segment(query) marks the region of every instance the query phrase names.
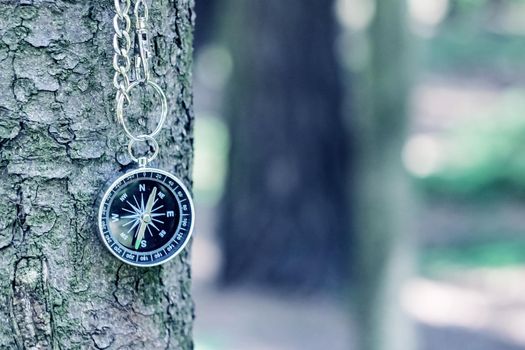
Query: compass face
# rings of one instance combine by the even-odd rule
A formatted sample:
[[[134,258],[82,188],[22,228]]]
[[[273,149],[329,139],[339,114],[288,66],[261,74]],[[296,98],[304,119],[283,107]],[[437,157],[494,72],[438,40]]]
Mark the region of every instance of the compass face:
[[[157,169],[146,168],[135,170],[126,174],[115,181],[106,192],[101,203],[99,213],[99,227],[102,238],[109,250],[119,259],[129,264],[139,266],[151,266],[163,263],[177,255],[184,247],[189,240],[193,227],[194,216],[192,200],[187,190],[179,179],[168,173]]]

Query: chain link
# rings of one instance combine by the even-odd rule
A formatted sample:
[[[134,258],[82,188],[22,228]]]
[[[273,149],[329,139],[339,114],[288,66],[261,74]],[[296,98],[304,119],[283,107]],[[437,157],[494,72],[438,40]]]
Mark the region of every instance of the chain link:
[[[121,95],[125,96],[127,101],[129,102],[129,98],[127,91],[130,82],[128,75],[131,65],[131,61],[129,56],[129,52],[131,47],[131,39],[129,34],[131,27],[131,21],[128,14],[131,4],[131,0],[114,0],[115,11],[116,13],[113,19],[113,25],[115,32],[113,39],[113,47],[115,52],[113,58],[113,67],[115,71],[113,82],[115,88],[117,89],[116,97],[117,101]],[[124,24],[124,28],[120,28],[122,24]],[[123,7],[120,5],[123,1]]]
[[[130,55],[130,51],[132,42],[130,33],[131,27],[131,20],[129,14],[132,0],[114,0],[115,14],[113,21],[114,32],[113,41],[114,54],[112,63],[115,71],[113,79],[113,84],[116,89],[116,115],[126,134],[129,139],[128,150],[131,159],[143,167],[157,157],[159,150],[159,146],[155,138],[164,126],[168,112],[167,99],[162,89],[156,84],[150,80],[149,67],[149,59],[151,55],[149,41],[149,35],[147,31],[147,22],[149,18],[148,7],[145,0],[136,0],[134,5],[135,29],[135,38],[134,69],[131,82],[129,74],[132,65]],[[145,88],[149,85],[160,98],[161,108],[160,118],[154,131],[148,134],[134,135],[128,127],[124,115],[125,102],[131,104],[130,95],[131,90],[139,86]],[[134,155],[133,147],[138,142],[145,142],[151,145],[153,153],[149,157],[145,156],[138,157]]]
[[[149,18],[149,13],[147,5],[144,0],[137,0],[135,4],[134,10],[134,14],[136,21],[138,23],[141,19],[145,22],[147,22]],[[139,24],[137,23],[137,28],[138,26],[139,28]],[[142,15],[140,14],[142,9]]]

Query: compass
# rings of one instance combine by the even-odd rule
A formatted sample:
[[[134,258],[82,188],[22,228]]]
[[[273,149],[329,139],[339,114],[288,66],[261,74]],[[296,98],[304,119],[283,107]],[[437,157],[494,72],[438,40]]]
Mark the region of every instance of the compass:
[[[151,168],[139,168],[123,175],[114,182],[105,193],[100,204],[98,219],[101,237],[110,252],[119,259],[129,264],[137,266],[152,266],[161,264],[171,259],[181,252],[191,237],[194,221],[194,210],[192,200],[188,191],[180,179],[167,172]]]

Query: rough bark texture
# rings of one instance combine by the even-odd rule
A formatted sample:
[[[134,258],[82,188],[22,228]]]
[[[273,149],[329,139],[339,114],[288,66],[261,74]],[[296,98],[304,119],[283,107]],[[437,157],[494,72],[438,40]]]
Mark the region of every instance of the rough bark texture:
[[[355,180],[351,195],[355,200],[355,240],[351,262],[353,277],[351,281],[351,300],[354,304],[354,313],[361,350],[411,350],[416,348],[410,324],[402,311],[401,302],[402,287],[411,273],[414,249],[410,214],[413,210],[407,177],[401,161],[402,148],[406,138],[407,112],[407,102],[410,83],[410,74],[414,74],[410,65],[410,46],[408,36],[405,2],[401,0],[382,1],[378,0],[374,17],[369,33],[370,61],[359,83],[361,92],[358,101],[361,108],[357,118],[352,118],[351,136],[356,147]]]
[[[127,141],[114,118],[114,90],[112,84],[112,1],[90,1],[42,0],[4,1],[0,2],[0,242],[0,349],[192,349],[193,304],[190,293],[189,253],[185,252],[164,267],[144,269],[130,267],[119,262],[104,248],[97,231],[95,201],[108,180],[132,166],[125,150]],[[150,9],[154,55],[154,78],[167,92],[170,109],[167,125],[159,139],[161,150],[159,166],[178,175],[189,185],[193,153],[192,140],[193,112],[190,68],[192,60],[193,0],[155,0]]]
[[[287,289],[318,289],[332,287],[341,281],[347,219],[344,201],[344,173],[345,153],[343,119],[341,115],[341,89],[334,49],[336,31],[332,2],[291,0],[246,1],[230,0],[230,10],[225,12],[224,23],[226,40],[232,52],[234,67],[226,113],[232,135],[229,172],[221,215],[220,234],[225,249],[223,279],[226,283],[251,283],[281,287]]]

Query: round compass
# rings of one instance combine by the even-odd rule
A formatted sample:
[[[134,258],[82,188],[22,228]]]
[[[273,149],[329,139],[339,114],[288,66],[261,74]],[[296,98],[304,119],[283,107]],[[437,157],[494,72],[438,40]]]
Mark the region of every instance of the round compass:
[[[192,201],[188,191],[181,181],[173,175],[161,170],[149,168],[142,168],[127,173],[116,180],[104,194],[99,211],[99,228],[102,239],[109,250],[119,259],[129,264],[137,266],[154,266],[165,262],[176,256],[182,250],[189,240],[193,229],[194,217],[194,210]]]

